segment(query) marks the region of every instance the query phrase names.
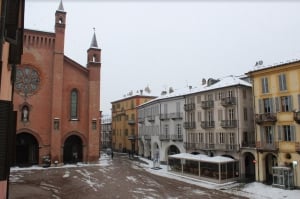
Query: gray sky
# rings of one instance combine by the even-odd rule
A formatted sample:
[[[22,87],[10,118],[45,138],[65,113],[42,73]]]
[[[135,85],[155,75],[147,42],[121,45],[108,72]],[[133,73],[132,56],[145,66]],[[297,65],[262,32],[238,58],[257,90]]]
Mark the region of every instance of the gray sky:
[[[227,1],[214,0],[210,1],[200,0],[163,0],[159,1],[145,0],[63,0],[64,9],[67,13],[65,47],[65,54],[82,65],[86,66],[86,51],[89,47],[95,26],[98,44],[102,51],[101,88],[101,109],[104,114],[110,114],[111,102],[120,99],[132,90],[134,94],[139,90],[149,86],[151,90],[150,95],[159,96],[162,91],[172,87],[176,90],[190,85],[196,87],[200,85],[202,78],[218,78],[230,75],[241,75],[253,69],[256,61],[263,60],[265,66],[300,57],[300,2],[294,1],[278,1],[274,0],[256,1],[235,0]],[[60,0],[26,0],[25,15],[25,28],[54,32],[54,15]]]

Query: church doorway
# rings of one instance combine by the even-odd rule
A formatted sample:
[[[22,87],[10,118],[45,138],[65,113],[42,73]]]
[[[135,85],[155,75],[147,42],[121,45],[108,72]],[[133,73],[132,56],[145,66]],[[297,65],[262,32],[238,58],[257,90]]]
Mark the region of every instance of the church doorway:
[[[21,133],[16,136],[16,165],[21,166],[31,166],[35,164],[38,164],[39,160],[39,145],[37,139],[32,135],[28,133]]]
[[[82,162],[83,160],[83,146],[82,141],[80,137],[75,135],[70,135],[66,140],[64,144],[63,158],[63,162],[66,164],[69,163],[73,163]]]

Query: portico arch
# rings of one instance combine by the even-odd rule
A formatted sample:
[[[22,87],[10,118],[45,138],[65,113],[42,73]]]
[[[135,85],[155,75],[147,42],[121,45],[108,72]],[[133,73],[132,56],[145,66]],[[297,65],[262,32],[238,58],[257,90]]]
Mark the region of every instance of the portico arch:
[[[29,166],[40,163],[39,162],[39,144],[36,138],[31,134],[27,132],[21,132],[23,133],[18,133],[16,137],[16,165],[21,166]]]

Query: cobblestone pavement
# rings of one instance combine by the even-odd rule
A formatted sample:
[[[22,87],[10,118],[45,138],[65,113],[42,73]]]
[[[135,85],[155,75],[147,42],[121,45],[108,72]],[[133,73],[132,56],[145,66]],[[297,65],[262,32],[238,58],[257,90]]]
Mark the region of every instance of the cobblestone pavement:
[[[211,198],[216,199],[220,198],[239,199],[244,197],[232,195],[218,190],[205,188],[172,179],[167,178],[152,174],[146,171],[135,161],[129,160],[127,156],[119,154],[115,154],[114,160],[108,160],[108,164],[104,165],[94,165],[82,166],[49,168],[33,170],[34,169],[22,170],[15,170],[11,171],[9,192],[9,199],[30,199],[37,198],[41,199],[45,198],[64,199],[113,199],[117,198],[124,199],[141,199],[152,199],[161,198],[168,199]]]

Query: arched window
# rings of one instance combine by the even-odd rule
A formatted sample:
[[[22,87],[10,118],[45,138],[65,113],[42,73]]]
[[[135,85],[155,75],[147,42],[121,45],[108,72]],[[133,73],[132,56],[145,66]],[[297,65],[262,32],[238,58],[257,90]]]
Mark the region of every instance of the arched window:
[[[71,119],[78,119],[78,93],[77,89],[73,89],[71,92],[70,107],[70,115]]]

